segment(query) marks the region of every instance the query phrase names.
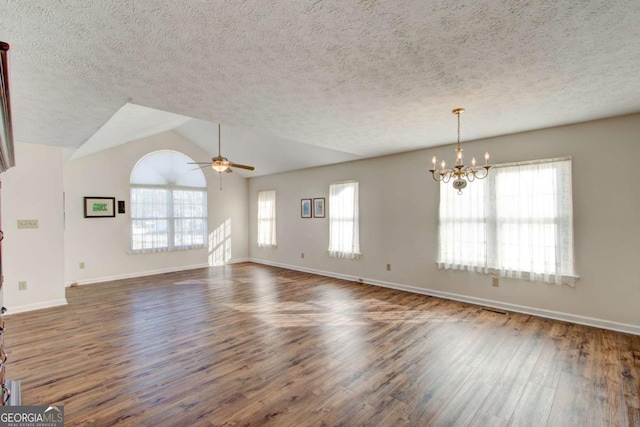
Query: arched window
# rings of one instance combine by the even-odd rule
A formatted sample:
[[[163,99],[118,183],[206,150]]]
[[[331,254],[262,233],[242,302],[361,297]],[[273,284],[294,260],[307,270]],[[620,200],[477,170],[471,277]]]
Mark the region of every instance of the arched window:
[[[131,252],[149,252],[191,249],[205,247],[207,240],[207,217],[206,180],[202,170],[196,170],[187,162],[194,162],[187,156],[176,151],[160,150],[149,154],[140,159],[133,169],[130,180],[131,192]]]

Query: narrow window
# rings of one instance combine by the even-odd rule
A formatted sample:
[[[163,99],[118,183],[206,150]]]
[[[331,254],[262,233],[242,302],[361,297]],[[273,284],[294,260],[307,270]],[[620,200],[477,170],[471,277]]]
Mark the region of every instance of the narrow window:
[[[346,258],[357,258],[360,256],[359,231],[359,184],[355,181],[349,181],[345,182],[335,183],[330,185],[329,207],[329,252],[331,257]]]
[[[276,191],[273,190],[258,191],[258,213],[257,236],[257,243],[260,248],[277,247],[276,232]]]

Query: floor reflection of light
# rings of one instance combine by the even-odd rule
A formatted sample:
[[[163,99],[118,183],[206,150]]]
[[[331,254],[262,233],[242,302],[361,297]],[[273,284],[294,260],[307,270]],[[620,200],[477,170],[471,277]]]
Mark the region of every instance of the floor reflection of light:
[[[377,299],[358,299],[347,290],[326,288],[317,292],[309,300],[287,301],[278,299],[279,293],[263,294],[259,298],[243,302],[225,304],[228,308],[252,317],[273,333],[260,335],[265,337],[265,345],[274,350],[282,346],[283,351],[288,351],[289,329],[302,328],[306,329],[302,339],[310,339],[316,342],[318,351],[327,351],[332,359],[348,363],[351,369],[356,371],[367,368],[371,362],[371,355],[375,350],[377,344],[364,332],[375,325],[382,326],[382,333],[409,325],[413,327],[426,327],[425,332],[432,326],[439,323],[461,323],[467,321],[454,316],[437,314],[430,310]],[[255,283],[240,284],[259,288],[269,285]],[[252,280],[261,281],[256,276]]]
[[[227,306],[237,311],[251,314],[270,326],[277,327],[303,327],[316,326],[323,327],[368,325],[371,321],[389,324],[418,324],[425,323],[463,322],[467,320],[447,316],[437,315],[429,311],[404,309],[400,305],[372,299],[359,301],[344,301],[329,305],[317,300],[304,302],[288,301],[265,301],[254,303],[239,303],[227,304]]]
[[[227,219],[224,223],[220,224],[214,231],[209,234],[209,265],[216,266],[224,265],[231,260],[232,253],[231,238],[231,219]]]

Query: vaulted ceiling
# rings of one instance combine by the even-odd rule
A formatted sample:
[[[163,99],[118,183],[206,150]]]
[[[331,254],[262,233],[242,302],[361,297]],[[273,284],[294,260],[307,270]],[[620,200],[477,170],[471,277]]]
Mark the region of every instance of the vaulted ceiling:
[[[447,0],[305,0],[239,1],[105,0],[74,1],[4,0],[0,2],[0,40],[9,43],[14,134],[17,141],[81,148],[104,126],[124,143],[141,135],[140,126],[124,126],[122,122],[136,123],[136,115],[119,117],[115,114],[129,103],[161,111],[147,129],[176,129],[186,137],[204,140],[218,122],[233,129],[223,143],[232,148],[234,132],[246,141],[232,160],[249,164],[242,154],[258,153],[256,163],[289,151],[292,162],[282,169],[305,167],[304,158],[326,163],[394,153],[455,142],[455,118],[449,110],[462,106],[468,110],[463,117],[463,140],[468,140],[590,120],[640,111],[640,3],[636,0],[548,0],[526,1],[498,0],[463,1]]]

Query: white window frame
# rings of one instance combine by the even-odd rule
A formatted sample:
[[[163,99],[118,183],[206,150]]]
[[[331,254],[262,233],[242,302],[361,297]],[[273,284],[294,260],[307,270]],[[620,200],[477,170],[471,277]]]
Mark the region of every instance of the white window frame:
[[[205,188],[178,186],[169,186],[131,184],[131,253],[163,252],[164,251],[176,251],[203,248],[207,246],[207,192]],[[133,192],[140,189],[167,191],[166,204],[166,216],[160,217],[155,217],[135,216],[138,210],[135,205]],[[136,221],[167,221],[167,241],[165,245],[155,245],[152,247],[134,247],[135,243],[134,230]],[[200,208],[203,213],[203,216],[184,216],[176,217],[174,212],[175,204],[175,194],[179,191],[187,191],[201,193],[202,197],[202,205]],[[194,220],[203,222],[203,231],[201,237],[196,234],[191,237],[201,238],[202,243],[188,244],[177,244],[176,241],[180,233],[176,231],[177,226],[176,222],[182,220]]]
[[[344,181],[330,184],[329,193],[329,253],[331,257],[353,259],[358,259],[361,255],[360,250],[359,227],[359,183],[356,181]]]
[[[571,157],[497,165],[491,170],[488,179],[473,181],[461,196],[449,185],[441,183],[440,190],[438,268],[475,271],[506,277],[521,278],[574,286],[577,278],[573,256],[573,222],[571,168]],[[528,196],[525,190],[531,190]]]
[[[276,225],[276,190],[263,190],[258,192],[257,227],[257,244],[259,248],[273,248],[277,247]]]
[[[130,178],[130,214],[129,253],[134,254],[140,253],[174,251],[203,248],[207,247],[208,225],[207,185],[205,176],[201,169],[195,169],[188,163],[194,160],[177,150],[157,150],[144,155],[133,167]],[[181,194],[185,191],[198,194]]]

